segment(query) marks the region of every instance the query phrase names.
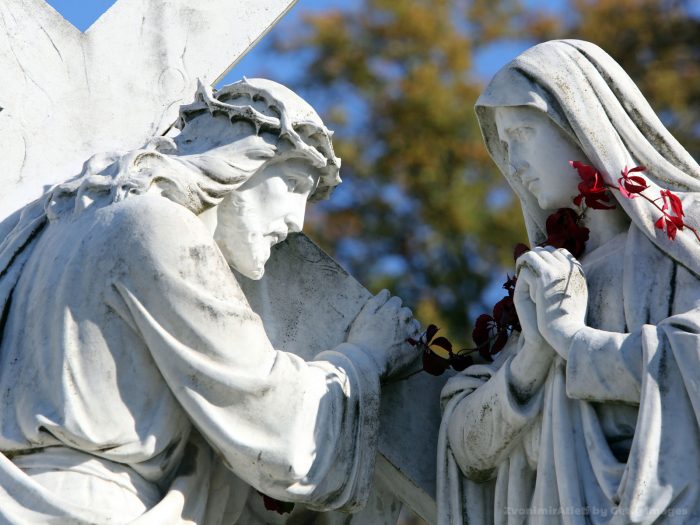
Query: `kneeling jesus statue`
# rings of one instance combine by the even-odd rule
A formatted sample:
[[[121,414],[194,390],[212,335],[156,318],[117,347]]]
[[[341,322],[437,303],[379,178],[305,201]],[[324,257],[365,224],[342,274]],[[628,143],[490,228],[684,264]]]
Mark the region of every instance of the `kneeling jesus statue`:
[[[58,523],[218,524],[246,522],[244,507],[250,487],[278,501],[303,503],[315,509],[358,510],[368,497],[376,449],[380,382],[399,376],[416,363],[415,351],[404,342],[419,329],[409,310],[385,291],[370,299],[348,331],[347,342],[323,352],[310,362],[271,346],[259,317],[251,309],[230,267],[255,280],[262,277],[271,247],[302,228],[307,200],[325,197],[341,181],[329,131],[308,104],[281,84],[253,78],[232,84],[215,93],[201,85],[193,104],[182,107],[177,137],[155,139],[141,150],[94,155],[76,178],[57,186],[0,224],[0,393],[0,522],[13,524]]]

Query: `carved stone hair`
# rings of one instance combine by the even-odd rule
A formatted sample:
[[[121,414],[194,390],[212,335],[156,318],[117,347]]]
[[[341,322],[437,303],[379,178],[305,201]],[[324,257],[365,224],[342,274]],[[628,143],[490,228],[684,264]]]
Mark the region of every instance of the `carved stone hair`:
[[[265,79],[243,79],[214,92],[200,81],[194,103],[180,107],[180,117],[176,126],[183,130],[189,120],[207,111],[212,115],[224,114],[233,122],[242,120],[251,124],[257,133],[263,131],[275,134],[291,143],[292,148],[285,156],[305,158],[321,172],[321,178],[311,200],[326,199],[340,182],[339,171],[341,160],[335,155],[331,140],[333,132],[326,127],[314,109],[296,94],[281,84]]]
[[[86,162],[78,176],[53,188],[47,196],[45,210],[48,219],[52,220],[69,211],[78,212],[98,201],[106,204],[144,193],[155,185],[159,187],[163,196],[184,206],[196,214],[218,204],[225,195],[235,190],[261,167],[247,168],[232,162],[220,169],[222,163],[205,155],[180,156],[174,141],[166,137],[155,137],[141,149],[129,152],[113,152],[95,155]],[[289,142],[290,147],[278,148],[272,147],[262,155],[268,158],[267,162],[278,161],[288,158],[304,158],[322,173],[318,185],[310,199],[315,200],[326,198],[341,181],[339,175],[340,159],[335,156],[331,142],[332,132],[326,128],[313,108],[291,90],[277,83],[262,79],[244,79],[214,92],[200,82],[194,103],[181,107],[177,128],[184,129],[191,120],[204,113],[227,116],[232,122],[245,121],[253,127],[256,133],[267,132]],[[241,146],[239,153],[244,154],[246,146]]]

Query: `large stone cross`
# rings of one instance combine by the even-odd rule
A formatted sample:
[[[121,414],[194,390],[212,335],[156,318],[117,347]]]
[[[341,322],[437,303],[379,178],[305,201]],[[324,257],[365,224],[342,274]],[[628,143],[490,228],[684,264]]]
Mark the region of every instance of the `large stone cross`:
[[[1,0],[0,8],[0,175],[2,182],[0,197],[0,219],[40,195],[45,187],[64,180],[80,171],[81,164],[94,153],[138,148],[151,136],[163,133],[175,120],[179,105],[193,98],[198,77],[213,84],[227,73],[292,6],[297,0],[119,0],[84,33],[75,28],[43,0]]]

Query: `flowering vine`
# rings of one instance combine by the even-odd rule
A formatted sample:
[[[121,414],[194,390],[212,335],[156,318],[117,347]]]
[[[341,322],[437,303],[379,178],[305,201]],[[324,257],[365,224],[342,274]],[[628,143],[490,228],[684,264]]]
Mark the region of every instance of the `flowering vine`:
[[[577,171],[581,181],[578,185],[579,193],[571,199],[578,211],[571,208],[560,208],[548,216],[545,225],[547,238],[538,246],[549,246],[566,249],[576,258],[580,258],[585,250],[585,245],[589,238],[590,230],[582,224],[587,209],[608,210],[615,208],[615,201],[610,192],[617,191],[626,199],[643,198],[654,206],[661,214],[654,224],[655,228],[664,231],[670,240],[675,240],[678,231],[689,229],[700,243],[700,232],[686,223],[682,202],[679,197],[669,190],[661,189],[658,198],[651,198],[646,192],[651,188],[644,177],[633,174],[647,171],[644,166],[623,169],[616,185],[609,184],[595,167],[576,161],[569,161],[570,166]],[[423,351],[423,370],[433,375],[439,375],[449,368],[460,371],[474,363],[473,353],[479,354],[484,360],[489,361],[502,350],[513,331],[522,331],[513,299],[517,278],[508,276],[503,286],[508,294],[495,304],[491,314],[481,314],[476,320],[472,334],[476,348],[465,348],[455,351],[451,342],[444,337],[435,337],[439,329],[431,324],[418,340],[408,339],[409,344],[421,347]],[[514,249],[514,260],[531,249],[526,245],[520,242]]]

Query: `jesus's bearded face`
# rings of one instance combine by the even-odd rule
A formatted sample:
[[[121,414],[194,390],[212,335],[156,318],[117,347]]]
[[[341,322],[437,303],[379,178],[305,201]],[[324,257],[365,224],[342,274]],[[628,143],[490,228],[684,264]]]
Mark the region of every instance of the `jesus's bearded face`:
[[[306,161],[299,159],[292,159],[269,164],[254,175],[239,188],[225,197],[218,207],[217,216],[217,224],[214,234],[214,238],[231,267],[250,279],[258,280],[263,276],[265,264],[269,257],[272,246],[286,239],[289,233],[301,231],[303,226],[306,203],[318,183],[320,173]]]

